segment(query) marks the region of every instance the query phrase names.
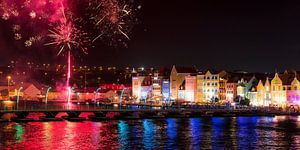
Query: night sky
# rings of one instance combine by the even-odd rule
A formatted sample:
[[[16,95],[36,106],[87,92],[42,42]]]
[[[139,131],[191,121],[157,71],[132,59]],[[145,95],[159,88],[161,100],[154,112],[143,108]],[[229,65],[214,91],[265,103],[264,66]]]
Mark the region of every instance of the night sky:
[[[96,44],[95,48],[90,48],[90,54],[86,56],[82,56],[78,59],[77,64],[83,63],[90,64],[104,65],[157,67],[162,66],[170,66],[174,64],[190,66],[194,65],[201,69],[211,68],[216,69],[242,70],[253,71],[270,71],[288,69],[295,69],[300,70],[300,1],[292,1],[274,0],[270,1],[256,0],[249,1],[235,0],[228,1],[198,0],[187,0],[183,1],[175,0],[145,0],[141,2],[142,8],[138,14],[139,23],[130,34],[131,40],[126,48],[118,46],[114,47],[109,47],[102,43]],[[13,57],[17,59],[27,57],[37,59],[41,62],[55,60],[55,53],[48,52],[48,53],[41,52],[42,46],[36,47],[30,50],[25,50],[14,41],[10,34],[8,25],[1,21],[0,40],[1,52],[0,61],[3,62]]]

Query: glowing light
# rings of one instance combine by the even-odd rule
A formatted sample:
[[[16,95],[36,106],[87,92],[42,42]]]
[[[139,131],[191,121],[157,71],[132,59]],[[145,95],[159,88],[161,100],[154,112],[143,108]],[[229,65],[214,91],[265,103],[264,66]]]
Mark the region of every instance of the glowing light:
[[[10,80],[11,80],[12,77],[11,76],[7,76],[7,79]]]
[[[47,105],[48,101],[48,96],[50,89],[51,91],[51,86],[50,88],[49,86],[46,92],[45,104],[46,103]]]
[[[23,88],[24,87],[20,87],[17,92],[17,105],[19,102],[20,93]]]
[[[97,100],[96,99],[98,94],[99,96],[99,93],[98,93],[101,89],[102,88],[97,88],[95,92],[94,99],[95,104]]]
[[[34,19],[35,17],[36,19],[36,13],[33,11],[32,10],[29,14],[30,17]]]
[[[22,126],[18,123],[16,123],[15,128],[16,132],[16,136],[15,137],[17,141],[18,139],[18,141],[23,139],[23,137],[24,131]]]

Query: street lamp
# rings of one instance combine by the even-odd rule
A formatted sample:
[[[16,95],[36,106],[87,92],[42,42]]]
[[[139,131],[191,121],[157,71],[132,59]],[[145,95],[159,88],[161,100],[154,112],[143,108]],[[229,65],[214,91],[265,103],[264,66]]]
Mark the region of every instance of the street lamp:
[[[23,88],[24,87],[20,87],[17,92],[17,105],[19,102],[20,93]]]
[[[9,96],[9,91],[10,81],[12,77],[11,76],[7,76],[7,84],[8,94],[8,98]]]
[[[124,92],[127,88],[123,88],[123,89],[120,96],[120,110],[122,107],[122,99]]]
[[[48,96],[49,92],[52,88],[53,87],[48,87],[47,92],[46,90],[46,95],[45,102],[47,105],[48,101]]]
[[[94,104],[96,104],[96,100],[97,102],[96,97],[99,91],[100,90],[102,89],[100,87],[96,89],[94,97]]]

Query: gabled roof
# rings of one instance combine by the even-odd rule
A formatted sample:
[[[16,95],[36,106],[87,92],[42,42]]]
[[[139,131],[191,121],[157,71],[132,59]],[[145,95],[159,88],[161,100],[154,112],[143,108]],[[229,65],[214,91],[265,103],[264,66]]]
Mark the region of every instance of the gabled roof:
[[[40,90],[42,89],[42,85],[37,83],[38,82],[34,83],[25,82],[21,83],[20,83],[14,86],[16,88],[23,87],[24,90],[31,86],[31,85]]]
[[[152,85],[152,80],[151,76],[146,76],[142,82],[142,86],[148,86]]]
[[[194,67],[186,67],[178,66],[174,66],[178,74],[179,73],[192,73],[196,74],[197,72],[196,68]]]
[[[288,74],[284,73],[285,74],[280,74],[279,77],[281,79],[282,83],[282,85],[291,85],[291,84],[295,77],[296,76],[292,74]]]

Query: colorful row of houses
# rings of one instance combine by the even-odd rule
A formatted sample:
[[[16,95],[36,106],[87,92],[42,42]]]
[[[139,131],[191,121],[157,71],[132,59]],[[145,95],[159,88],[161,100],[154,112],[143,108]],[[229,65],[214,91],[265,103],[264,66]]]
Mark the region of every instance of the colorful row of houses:
[[[178,101],[182,101],[190,103],[208,103],[212,102],[225,103],[234,103],[237,98],[249,99],[252,106],[268,106],[272,105],[281,106],[300,105],[300,85],[299,81],[300,77],[295,71],[286,71],[283,73],[267,74],[269,73],[255,73],[237,72],[215,71],[209,70],[203,71],[199,71],[194,67],[181,67],[173,66],[170,72],[165,73],[159,72],[149,75],[135,74],[132,78],[132,96],[136,98],[138,102],[141,101],[153,101],[157,103],[164,103]]]
[[[81,101],[89,100],[93,100],[95,99],[100,100],[107,99],[113,102],[115,102],[113,101],[119,102],[120,97],[120,93],[123,89],[127,89],[123,94],[123,95],[122,99],[125,100],[129,98],[130,94],[131,88],[126,86],[122,84],[102,84],[98,86],[100,87],[90,87],[81,90],[76,88],[73,88],[72,93],[72,100]],[[15,99],[16,99],[18,95],[20,100],[45,100],[46,92],[48,88],[48,87],[35,82],[21,82],[21,83],[13,85],[6,85],[0,86],[0,100]],[[63,89],[57,88],[51,88],[48,93],[48,100],[51,101],[66,101],[68,94]]]

